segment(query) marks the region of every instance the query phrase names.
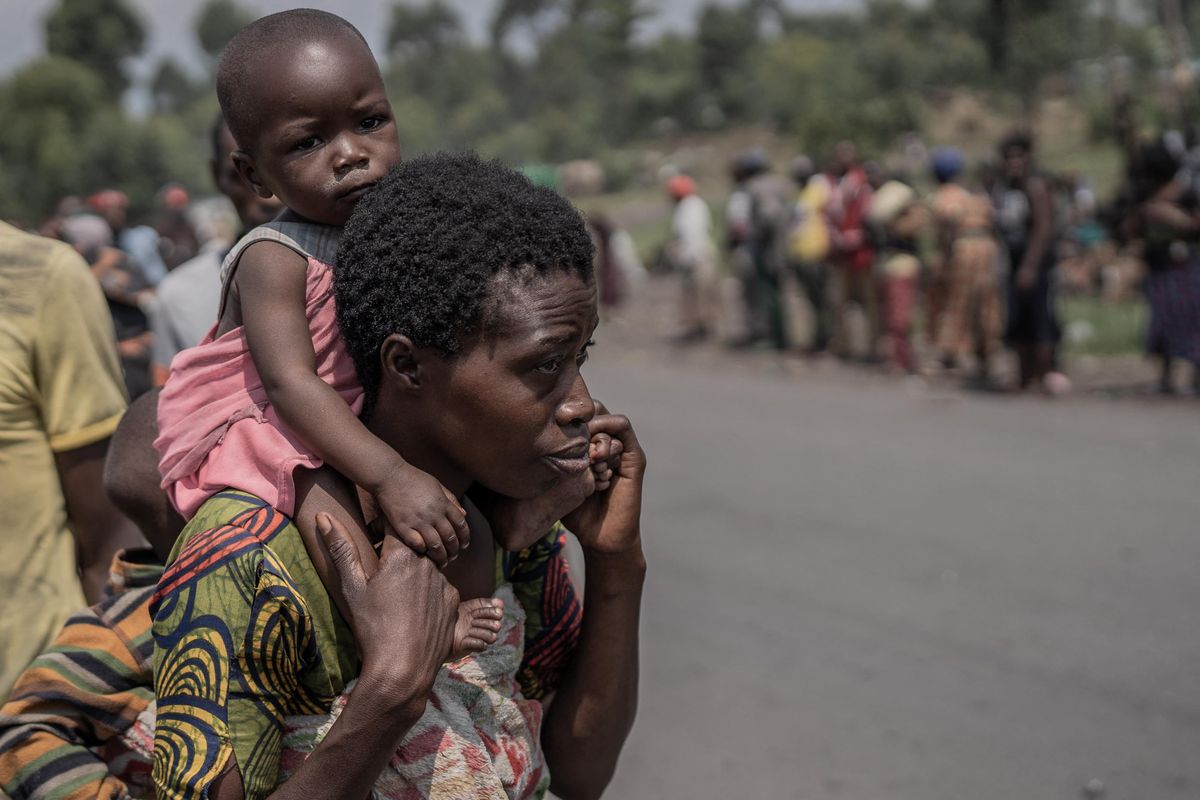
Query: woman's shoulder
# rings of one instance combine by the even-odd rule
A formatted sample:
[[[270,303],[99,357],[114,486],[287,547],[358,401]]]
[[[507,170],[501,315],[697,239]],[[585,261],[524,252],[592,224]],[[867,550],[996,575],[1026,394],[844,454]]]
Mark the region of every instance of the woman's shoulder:
[[[176,541],[155,594],[152,615],[168,599],[199,591],[204,602],[220,600],[220,605],[252,604],[254,595],[268,576],[274,576],[276,582],[296,587],[295,603],[303,607],[305,590],[314,582],[320,585],[300,537],[290,518],[255,496],[234,490],[226,490],[210,498],[197,511]]]
[[[263,620],[281,613],[288,617],[323,654],[327,669],[347,677],[352,670],[352,651],[342,652],[352,634],[338,615],[291,519],[260,499],[244,492],[226,490],[205,501],[179,536],[153,598],[150,609],[159,649],[169,648],[176,633],[194,628],[196,620],[206,618],[226,631],[235,639],[244,639],[249,628],[260,627]]]

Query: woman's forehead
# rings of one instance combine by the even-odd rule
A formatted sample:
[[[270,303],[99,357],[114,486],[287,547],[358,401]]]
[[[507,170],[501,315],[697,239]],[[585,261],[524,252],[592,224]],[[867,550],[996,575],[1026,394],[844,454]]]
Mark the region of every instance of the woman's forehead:
[[[585,278],[573,270],[554,269],[546,271],[523,270],[519,272],[503,272],[497,275],[493,288],[489,325],[496,334],[539,337],[548,336],[561,336],[568,330],[590,333],[598,321],[598,309],[594,281]]]

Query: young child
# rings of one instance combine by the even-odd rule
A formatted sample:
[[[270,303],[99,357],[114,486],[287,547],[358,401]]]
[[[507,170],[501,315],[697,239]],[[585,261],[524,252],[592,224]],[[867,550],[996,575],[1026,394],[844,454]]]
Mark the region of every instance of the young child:
[[[287,208],[278,219],[249,233],[230,252],[223,267],[223,299],[217,326],[200,345],[177,356],[159,402],[157,447],[164,488],[184,518],[191,518],[208,497],[228,487],[249,492],[290,517],[296,507],[296,469],[322,470],[319,480],[352,520],[360,517],[352,484],[370,495],[395,536],[443,566],[469,543],[464,507],[437,480],[408,464],[401,455],[369,433],[359,419],[363,395],[336,326],[332,283],[338,236],[358,200],[401,159],[398,136],[380,72],[362,35],[341,17],[315,10],[294,10],[265,17],[246,27],[227,46],[218,68],[217,87],[223,114],[240,148],[233,157],[243,178],[263,197],[277,196]],[[479,647],[499,625],[499,605],[475,603],[460,622],[460,632]]]

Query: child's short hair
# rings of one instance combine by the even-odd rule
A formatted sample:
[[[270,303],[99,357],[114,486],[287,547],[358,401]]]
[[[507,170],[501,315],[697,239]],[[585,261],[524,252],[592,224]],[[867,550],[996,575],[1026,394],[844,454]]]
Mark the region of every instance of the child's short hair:
[[[259,66],[265,59],[278,58],[281,52],[320,39],[351,34],[367,45],[365,38],[350,22],[332,13],[313,9],[294,9],[262,17],[248,25],[236,34],[225,47],[218,63],[216,79],[218,100],[226,121],[239,147],[246,151],[252,146],[259,119],[259,105],[248,90],[256,79]]]
[[[487,325],[487,307],[495,275],[506,272],[562,270],[592,280],[593,244],[580,213],[560,195],[496,161],[482,161],[477,155],[441,153],[412,159],[399,166],[358,203],[341,236],[334,282],[338,323],[365,390],[369,409],[380,385],[379,347],[393,332],[407,335],[419,346],[436,348],[449,357]]]

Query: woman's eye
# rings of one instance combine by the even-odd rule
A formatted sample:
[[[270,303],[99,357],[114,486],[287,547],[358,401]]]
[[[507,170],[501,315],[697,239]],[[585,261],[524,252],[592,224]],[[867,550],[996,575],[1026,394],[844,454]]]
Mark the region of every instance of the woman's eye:
[[[293,148],[298,151],[309,150],[319,145],[320,141],[318,137],[314,136],[310,136],[298,141]]]
[[[540,374],[547,375],[552,375],[557,373],[561,367],[561,362],[558,360],[554,360],[543,363],[534,368],[534,371]]]
[[[588,361],[590,354],[590,348],[595,345],[595,340],[589,340],[584,346],[577,356],[576,359],[577,366],[581,366]]]

